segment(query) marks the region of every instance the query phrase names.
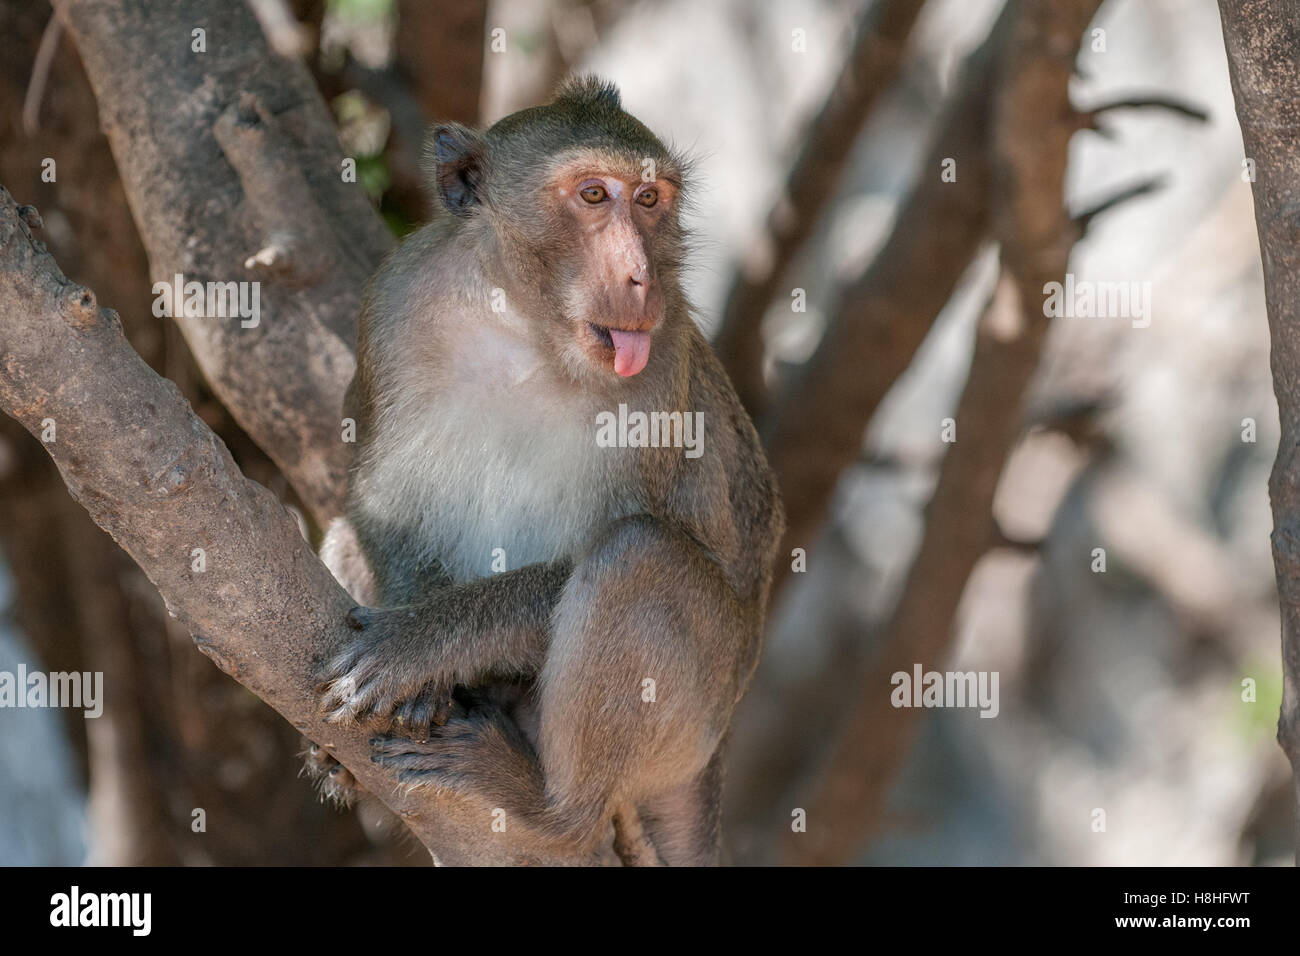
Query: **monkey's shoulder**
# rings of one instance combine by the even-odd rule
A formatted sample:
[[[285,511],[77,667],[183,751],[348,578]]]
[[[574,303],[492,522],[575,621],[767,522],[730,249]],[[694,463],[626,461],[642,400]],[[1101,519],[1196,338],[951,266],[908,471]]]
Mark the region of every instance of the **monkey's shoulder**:
[[[677,463],[667,504],[671,515],[696,529],[696,536],[725,563],[734,565],[740,576],[755,586],[767,575],[784,530],[784,515],[775,477],[763,451],[759,436],[707,341],[700,336],[689,346],[687,407],[702,413],[703,453],[694,461],[683,459]]]
[[[483,278],[479,264],[480,254],[472,238],[440,218],[422,227],[407,237],[386,258],[367,284],[360,321],[360,336],[373,342],[393,340],[402,329],[427,324],[435,326],[446,316],[470,310],[484,311],[492,307],[491,288]]]
[[[720,362],[702,335],[691,336],[689,347],[689,405],[707,410],[711,420],[712,440],[722,443],[715,457],[726,464],[732,485],[738,484],[766,503],[780,503],[774,475],[768,462],[755,426],[740,401]]]

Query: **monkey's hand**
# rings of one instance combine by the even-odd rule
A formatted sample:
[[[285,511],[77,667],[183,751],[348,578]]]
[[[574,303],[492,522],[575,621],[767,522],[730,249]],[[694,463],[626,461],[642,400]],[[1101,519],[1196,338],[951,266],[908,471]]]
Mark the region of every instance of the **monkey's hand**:
[[[431,727],[444,725],[453,708],[451,683],[431,677],[421,662],[427,655],[409,608],[377,609],[358,607],[348,613],[348,625],[358,633],[357,639],[326,662],[317,679],[327,723],[361,723],[378,730],[401,734],[415,740],[427,740]]]

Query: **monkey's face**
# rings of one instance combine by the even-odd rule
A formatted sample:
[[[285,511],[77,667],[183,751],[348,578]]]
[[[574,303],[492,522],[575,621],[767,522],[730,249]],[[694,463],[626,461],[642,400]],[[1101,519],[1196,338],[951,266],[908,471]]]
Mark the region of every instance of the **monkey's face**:
[[[550,181],[552,216],[565,240],[551,248],[565,253],[562,315],[578,350],[596,368],[627,378],[642,373],[651,359],[655,334],[663,323],[665,299],[659,252],[667,234],[674,231],[677,186],[665,178],[645,179],[606,165],[580,161],[564,165]]]
[[[588,77],[566,84],[552,104],[509,115],[482,135],[452,123],[437,127],[430,142],[434,181],[445,208],[476,234],[481,248],[490,251],[485,267],[491,280],[504,288],[512,311],[528,320],[548,349],[575,378],[615,383],[653,370],[665,327],[689,320],[676,278],[685,250],[679,218],[685,160],[669,149],[642,124],[623,110],[616,88]]]
[[[681,298],[677,283],[682,241],[677,208],[682,189],[675,167],[648,162],[621,149],[576,146],[559,153],[535,173],[515,179],[516,189],[493,191],[493,175],[501,175],[500,166],[493,166],[487,178],[488,207],[484,217],[493,237],[507,297],[524,314],[568,373],[577,380],[616,383],[653,369],[666,323],[671,324]]]

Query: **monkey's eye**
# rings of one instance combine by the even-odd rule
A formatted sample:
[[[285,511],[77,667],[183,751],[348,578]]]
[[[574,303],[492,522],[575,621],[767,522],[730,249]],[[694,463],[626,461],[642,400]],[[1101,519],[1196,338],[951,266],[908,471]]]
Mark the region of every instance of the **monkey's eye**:
[[[580,194],[584,201],[590,204],[596,204],[601,202],[607,198],[607,192],[603,186],[597,184],[593,184],[585,187],[580,190]]]
[[[658,196],[657,189],[651,187],[641,191],[637,196],[635,201],[644,207],[649,208],[654,206],[657,202]]]

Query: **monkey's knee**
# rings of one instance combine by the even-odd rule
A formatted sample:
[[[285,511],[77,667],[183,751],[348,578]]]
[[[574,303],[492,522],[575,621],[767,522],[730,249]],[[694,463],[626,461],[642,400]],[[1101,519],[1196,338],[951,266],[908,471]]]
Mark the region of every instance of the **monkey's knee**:
[[[538,744],[553,830],[573,834],[602,830],[617,805],[637,802],[642,796],[690,780],[707,762],[718,741],[694,679],[673,667],[666,653],[661,656],[629,652],[602,664],[585,654],[544,674]]]

